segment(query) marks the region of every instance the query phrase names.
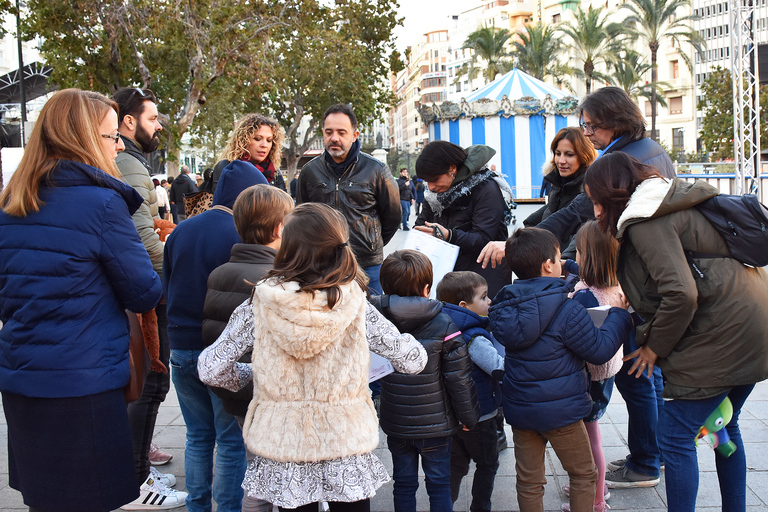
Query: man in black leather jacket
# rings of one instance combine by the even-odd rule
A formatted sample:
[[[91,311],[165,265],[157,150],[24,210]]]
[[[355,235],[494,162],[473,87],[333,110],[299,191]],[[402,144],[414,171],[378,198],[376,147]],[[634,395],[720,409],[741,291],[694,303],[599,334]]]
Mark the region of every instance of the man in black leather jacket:
[[[379,272],[383,258],[383,248],[391,239],[397,231],[402,214],[398,187],[386,164],[360,152],[356,116],[348,105],[338,104],[327,108],[323,118],[323,132],[325,151],[303,167],[299,176],[296,193],[296,203],[313,202],[324,203],[339,211],[348,220],[350,233],[350,245],[359,263],[370,279],[369,288],[380,295]]]

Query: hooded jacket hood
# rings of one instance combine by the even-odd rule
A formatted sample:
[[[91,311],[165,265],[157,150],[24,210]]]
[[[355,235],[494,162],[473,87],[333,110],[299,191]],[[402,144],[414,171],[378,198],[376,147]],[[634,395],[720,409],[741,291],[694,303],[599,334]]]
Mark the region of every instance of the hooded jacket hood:
[[[328,307],[326,293],[319,290],[313,294],[300,292],[298,283],[293,281],[279,283],[273,278],[254,289],[254,312],[279,347],[293,357],[300,359],[309,359],[323,351],[331,342],[345,337],[345,332],[358,315],[365,299],[364,293],[354,293],[350,288],[357,285],[355,281],[341,286],[341,298],[330,311]]]
[[[467,179],[485,166],[496,153],[496,150],[486,145],[473,145],[466,149],[467,157],[462,166],[458,170],[453,185],[455,185]]]
[[[621,238],[626,227],[636,222],[665,215],[690,208],[718,194],[717,190],[709,184],[699,181],[691,183],[676,179],[671,181],[664,178],[651,178],[640,183],[633,193],[617,223],[617,238]]]
[[[248,187],[258,184],[268,184],[267,180],[259,169],[254,164],[239,160],[235,160],[225,167],[217,184],[213,199],[213,205],[219,205],[232,208],[238,195]]]
[[[443,306],[443,310],[449,315],[454,323],[463,331],[477,327],[488,330],[489,318],[481,316],[470,310],[450,303],[445,303]]]
[[[136,212],[143,202],[142,196],[130,186],[118,179],[93,166],[69,160],[60,160],[48,177],[44,184],[51,186],[63,187],[86,186],[97,186],[114,190],[125,200],[130,214],[132,215]]]
[[[559,311],[561,306],[567,298],[568,290],[562,279],[549,277],[541,277],[525,280],[517,280],[512,284],[502,289],[495,297],[489,312],[492,318],[495,311],[504,309],[505,322],[495,322],[493,326],[494,337],[506,340],[506,349],[521,350],[529,347],[538,340],[548,327]]]
[[[390,295],[384,295],[380,296],[374,296],[369,300],[402,332],[412,333],[425,324],[430,321],[442,311],[443,306],[442,302],[421,297]]]

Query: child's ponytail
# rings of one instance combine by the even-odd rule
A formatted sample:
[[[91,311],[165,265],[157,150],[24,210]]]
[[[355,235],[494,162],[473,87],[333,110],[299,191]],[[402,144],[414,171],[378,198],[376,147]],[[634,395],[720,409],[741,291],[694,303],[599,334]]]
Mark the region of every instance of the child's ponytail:
[[[618,285],[617,268],[618,240],[609,233],[601,231],[597,220],[590,220],[581,226],[575,237],[575,245],[580,257],[579,268],[579,277],[589,286],[597,288],[606,288]]]

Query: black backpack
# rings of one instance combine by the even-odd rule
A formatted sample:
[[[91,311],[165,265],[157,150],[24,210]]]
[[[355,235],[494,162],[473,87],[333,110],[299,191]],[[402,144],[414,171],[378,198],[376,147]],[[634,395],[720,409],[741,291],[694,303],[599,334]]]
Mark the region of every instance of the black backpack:
[[[730,256],[745,265],[752,267],[759,267],[768,266],[768,208],[760,202],[755,194],[736,195],[720,194],[709,199],[695,206],[720,234],[723,238],[730,252]],[[691,257],[724,257],[719,255],[692,253]]]

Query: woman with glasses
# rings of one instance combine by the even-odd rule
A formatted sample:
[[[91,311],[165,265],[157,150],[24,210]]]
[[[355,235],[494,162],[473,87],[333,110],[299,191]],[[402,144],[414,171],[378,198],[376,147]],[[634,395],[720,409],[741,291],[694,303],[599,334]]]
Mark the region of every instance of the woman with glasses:
[[[134,468],[132,442],[123,390],[129,379],[129,328],[125,310],[140,312],[151,310],[161,298],[162,286],[130,216],[141,204],[141,197],[121,180],[113,159],[124,146],[118,135],[117,104],[100,94],[70,88],[54,94],[43,107],[20,163],[0,197],[0,317],[0,386],[8,431],[9,486],[20,491],[31,511],[109,511],[133,500],[140,494]]]
[[[213,185],[214,191],[223,170],[234,161],[241,161],[248,162],[256,166],[266,179],[268,183],[287,192],[285,180],[280,171],[281,159],[284,136],[284,131],[277,121],[259,114],[253,113],[245,116],[239,121],[224,150],[221,161],[216,164],[213,173]]]
[[[568,206],[583,190],[583,179],[587,168],[595,159],[597,154],[592,144],[584,135],[579,127],[567,127],[560,130],[555,136],[550,146],[553,156],[544,169],[544,180],[551,184],[548,203],[527,217],[524,221],[525,227],[534,227],[553,213]],[[563,256],[573,259],[576,255],[574,250],[573,254]],[[563,254],[568,250],[563,247]]]

